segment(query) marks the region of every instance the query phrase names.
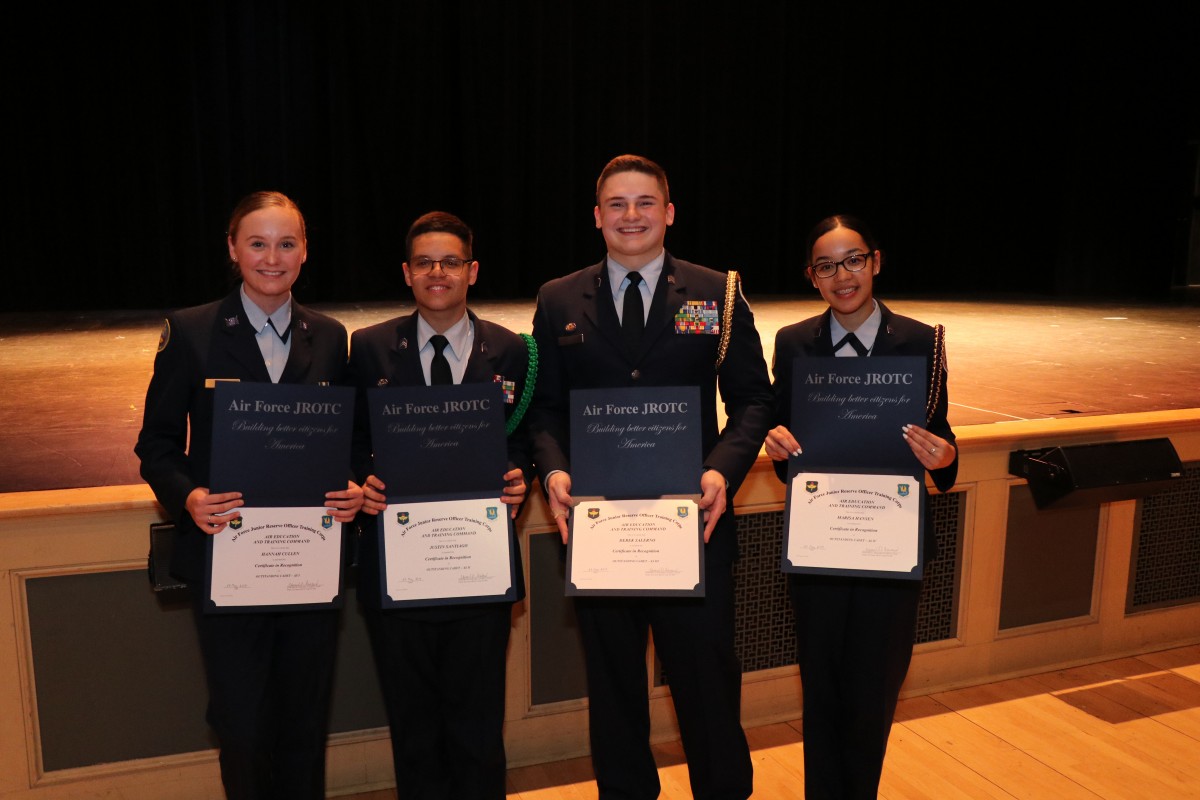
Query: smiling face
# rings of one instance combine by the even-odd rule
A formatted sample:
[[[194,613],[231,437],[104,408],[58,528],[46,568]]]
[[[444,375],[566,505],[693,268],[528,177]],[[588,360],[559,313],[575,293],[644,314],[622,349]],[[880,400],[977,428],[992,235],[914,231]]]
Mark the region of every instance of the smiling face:
[[[673,224],[674,212],[673,204],[666,202],[661,187],[653,175],[635,171],[624,171],[608,176],[598,193],[598,204],[594,210],[596,227],[601,230],[611,257],[627,269],[640,269],[662,253],[667,226]]]
[[[452,233],[438,231],[420,234],[413,238],[410,257],[412,264],[424,259],[437,260],[454,257],[466,262],[457,274],[447,274],[440,263],[436,264],[431,271],[420,275],[412,273],[409,261],[402,264],[406,284],[412,287],[416,304],[422,317],[438,332],[443,332],[460,320],[466,312],[468,288],[477,280],[478,262],[471,260],[465,244],[460,238]]]
[[[231,260],[236,263],[244,283],[246,294],[258,307],[268,314],[272,313],[288,300],[291,288],[299,275],[301,266],[306,258],[306,243],[303,223],[298,212],[291,208],[268,206],[251,212],[242,217],[235,232],[226,239]]]
[[[811,254],[811,264],[816,265],[825,262],[840,262],[854,254],[869,254],[868,264],[858,272],[850,272],[840,265],[834,275],[826,278],[817,278],[809,268],[808,274],[812,282],[832,309],[840,324],[848,331],[855,331],[873,312],[873,277],[879,273],[880,259],[878,250],[871,250],[858,232],[846,227],[836,227],[821,236],[814,242]]]

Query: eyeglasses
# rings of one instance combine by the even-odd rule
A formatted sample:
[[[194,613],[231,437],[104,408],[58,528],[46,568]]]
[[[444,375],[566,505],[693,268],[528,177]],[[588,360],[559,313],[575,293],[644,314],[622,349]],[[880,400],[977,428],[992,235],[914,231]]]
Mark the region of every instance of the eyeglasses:
[[[439,259],[420,258],[412,262],[409,266],[411,274],[422,275],[430,273],[436,265],[440,264],[443,273],[450,275],[458,275],[469,261],[456,257],[448,257]]]
[[[861,271],[866,265],[873,253],[860,253],[851,255],[840,261],[829,261],[811,265],[812,274],[818,278],[829,278],[835,276],[839,266],[843,267],[846,271],[854,273]]]

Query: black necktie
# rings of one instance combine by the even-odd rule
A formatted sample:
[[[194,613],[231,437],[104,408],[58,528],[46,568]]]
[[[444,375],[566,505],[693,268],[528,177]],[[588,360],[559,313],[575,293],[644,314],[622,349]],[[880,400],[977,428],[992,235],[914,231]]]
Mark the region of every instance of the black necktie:
[[[435,352],[432,358],[430,371],[431,385],[446,385],[453,384],[452,372],[448,361],[443,352],[449,343],[445,336],[439,334],[431,336],[429,341],[434,345]]]
[[[628,275],[629,283],[625,290],[622,320],[622,329],[627,348],[631,351],[635,351],[639,345],[645,323],[644,307],[640,287],[642,277],[637,271],[630,271]]]
[[[286,344],[290,335],[290,324],[281,333],[275,326],[272,319],[268,316],[268,323],[280,338],[282,342]]]
[[[856,352],[858,356],[863,357],[868,355],[868,350],[856,336],[853,332],[850,332],[839,342],[833,347],[835,353],[845,345],[849,344]]]

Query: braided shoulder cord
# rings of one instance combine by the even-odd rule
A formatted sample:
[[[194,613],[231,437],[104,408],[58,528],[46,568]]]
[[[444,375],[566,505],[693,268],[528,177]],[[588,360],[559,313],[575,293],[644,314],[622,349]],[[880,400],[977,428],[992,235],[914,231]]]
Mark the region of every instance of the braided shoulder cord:
[[[945,364],[944,326],[937,323],[934,327],[934,340],[931,364],[930,386],[927,399],[926,414],[926,424],[931,421],[938,404],[942,387],[942,376]]]
[[[724,307],[718,352],[715,368],[719,370],[726,356],[732,328],[732,322],[734,306],[736,299],[739,274],[732,270],[728,272]]]
[[[506,423],[506,435],[511,435],[519,424],[529,406],[536,383],[538,367],[538,352],[535,339],[530,334],[520,333],[521,338],[525,341],[527,348],[527,372],[521,398],[511,416]]]

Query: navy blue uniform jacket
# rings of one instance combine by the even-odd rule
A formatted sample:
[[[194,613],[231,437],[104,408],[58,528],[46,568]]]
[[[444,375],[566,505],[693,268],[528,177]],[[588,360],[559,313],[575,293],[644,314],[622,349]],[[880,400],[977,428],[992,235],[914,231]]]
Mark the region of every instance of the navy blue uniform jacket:
[[[604,261],[547,283],[540,289],[533,328],[540,352],[540,377],[529,419],[534,458],[542,482],[553,469],[570,471],[569,390],[620,387],[696,386],[700,387],[703,467],[717,470],[729,481],[728,506],[708,545],[707,556],[729,563],[737,557],[737,541],[733,533],[733,497],[758,456],[773,413],[771,386],[752,312],[739,291],[735,299],[728,351],[720,367],[716,368],[720,335],[676,332],[675,315],[688,301],[716,301],[720,319],[725,310],[726,274],[674,258],[668,253],[651,303],[638,354],[627,355]],[[728,419],[724,430],[718,430],[717,399],[718,385]]]
[[[935,332],[932,327],[914,319],[894,314],[881,302],[877,301],[882,317],[878,334],[871,352],[871,356],[923,356],[927,358],[926,386],[930,386],[930,368],[938,368],[940,390],[930,418],[924,427],[956,447],[956,440],[947,418],[947,371],[944,355],[939,364],[932,364]],[[777,332],[774,353],[774,389],[777,401],[777,423],[791,428],[793,365],[795,357],[834,356],[830,322],[831,309],[822,314],[782,328]],[[951,465],[929,472],[939,491],[948,492],[956,481],[959,461],[957,453]],[[924,547],[926,563],[937,554],[936,532],[932,523],[932,513],[927,504]],[[779,478],[786,483],[788,461],[775,461],[774,465]]]
[[[358,390],[353,458],[354,470],[360,484],[374,471],[366,392],[377,386],[420,386],[427,385],[418,350],[417,313],[356,330],[351,337],[350,374]],[[474,328],[474,345],[465,369],[462,383],[492,383],[497,375],[515,383],[515,403],[505,405],[506,420],[512,416],[525,389],[528,360],[527,346],[520,336],[504,327],[481,319],[468,309],[468,315]],[[378,605],[378,542],[375,516],[362,514],[362,535],[359,545],[358,589],[360,598],[373,605]],[[507,439],[509,468],[520,468],[530,481],[532,471],[525,425],[523,421]],[[513,545],[517,568],[516,583],[518,600],[524,596],[524,583],[518,544],[514,537]],[[497,492],[502,488],[502,475],[496,475]],[[388,486],[387,493],[396,494],[401,487]],[[449,490],[454,476],[446,476]],[[446,607],[443,614],[454,613]],[[426,611],[413,609],[414,614]]]
[[[162,506],[177,525],[170,572],[182,580],[198,584],[204,565],[204,538],[185,508],[186,498],[195,487],[209,486],[214,390],[205,386],[210,378],[271,383],[255,334],[245,314],[237,288],[220,301],[172,312],[166,319],[146,397],[143,424],[134,450],[141,462],[140,471]],[[292,301],[291,350],[279,383],[340,385],[344,381],[347,356],[347,333],[341,322]],[[324,496],[312,499],[315,506],[324,502]]]

